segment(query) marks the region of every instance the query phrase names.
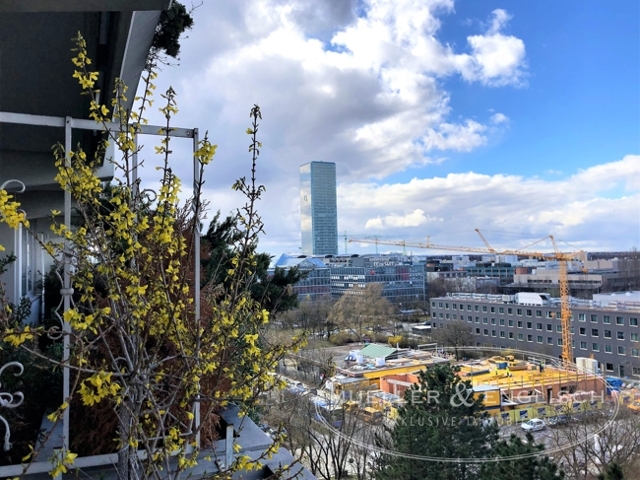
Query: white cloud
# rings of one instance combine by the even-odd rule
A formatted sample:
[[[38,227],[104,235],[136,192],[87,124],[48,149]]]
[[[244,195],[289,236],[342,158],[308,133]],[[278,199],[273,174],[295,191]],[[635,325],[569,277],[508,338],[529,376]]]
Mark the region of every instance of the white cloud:
[[[429,234],[435,243],[452,245],[483,246],[473,229],[482,229],[496,248],[517,248],[534,240],[553,234],[557,239],[586,248],[626,249],[640,245],[640,185],[636,182],[640,175],[640,155],[629,155],[620,160],[588,168],[567,178],[548,181],[511,175],[485,175],[471,172],[424,179],[414,179],[407,183],[378,185],[371,183],[344,184],[340,186],[341,224],[349,226],[355,236],[364,231],[385,230],[399,240],[423,241]],[[625,193],[612,196],[607,193],[616,188],[624,189]],[[403,216],[396,214],[400,211],[411,212]],[[505,232],[521,232],[521,235],[510,235]],[[600,177],[601,183],[592,180]]]
[[[424,211],[420,209],[415,209],[414,211],[404,215],[400,215],[393,213],[382,218],[378,215],[376,218],[368,219],[365,224],[365,229],[381,229],[409,227],[418,227],[434,221],[443,221],[443,218],[436,218],[429,216],[425,216]]]
[[[494,113],[490,118],[490,123],[497,125],[510,122],[509,121],[509,117],[501,113]]]
[[[457,57],[457,64],[463,77],[469,81],[478,81],[488,86],[523,85],[525,73],[525,43],[520,39],[510,35],[505,35],[500,32],[511,17],[502,9],[493,10],[493,18],[487,32],[483,35],[473,35],[466,38],[472,50],[472,55],[461,55]]]
[[[469,151],[487,143],[498,123],[489,118],[452,117],[445,80],[453,74],[488,85],[507,84],[524,60],[523,56],[510,58],[501,68],[484,47],[476,48],[471,40],[467,51],[458,52],[438,39],[442,20],[454,12],[454,0],[385,0],[308,2],[301,0],[245,0],[232,3],[206,2],[195,11],[196,26],[183,43],[181,65],[177,70],[167,69],[168,81],[178,90],[181,112],[187,112],[190,123],[208,129],[227,143],[245,129],[246,112],[254,102],[259,103],[265,113],[265,144],[274,157],[269,167],[292,174],[301,163],[318,159],[342,163],[341,178],[383,178],[411,167],[432,163],[441,150]],[[492,23],[483,34],[472,36],[495,43],[501,57],[506,44],[519,39],[501,34],[508,17],[506,13],[494,13]],[[229,173],[225,171],[209,180],[221,186],[229,181]],[[170,78],[179,72],[179,85]],[[220,155],[226,157],[225,146],[221,144]],[[233,158],[241,149],[229,153]]]

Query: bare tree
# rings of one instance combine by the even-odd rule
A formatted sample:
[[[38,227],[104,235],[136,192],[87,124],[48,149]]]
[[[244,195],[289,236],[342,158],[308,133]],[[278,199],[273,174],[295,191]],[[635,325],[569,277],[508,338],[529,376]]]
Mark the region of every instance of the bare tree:
[[[454,348],[456,360],[459,360],[459,351],[461,347],[472,345],[473,341],[472,329],[464,320],[454,320],[449,322],[448,322],[441,328],[434,329],[432,336],[437,343],[445,346]]]
[[[383,286],[380,284],[367,284],[364,289],[355,287],[345,292],[331,310],[330,321],[337,325],[350,330],[362,340],[364,333],[364,328],[367,326],[379,329],[382,325],[386,327],[393,318],[393,307],[382,295]]]
[[[590,478],[604,472],[608,464],[616,462],[620,465],[626,478],[635,478],[640,468],[640,417],[623,407],[613,420],[606,415],[594,412],[582,415],[562,427],[552,431],[548,448],[557,463],[560,464],[570,478]],[[559,450],[553,453],[554,448]]]
[[[338,410],[334,416],[327,416],[305,395],[289,395],[284,402],[274,406],[265,418],[269,422],[284,427],[288,433],[285,444],[291,451],[296,453],[313,474],[323,480],[337,480],[351,478],[354,474],[358,480],[370,480],[370,466],[373,460],[372,449],[367,446],[374,444],[374,435],[383,427],[363,422],[356,414]]]

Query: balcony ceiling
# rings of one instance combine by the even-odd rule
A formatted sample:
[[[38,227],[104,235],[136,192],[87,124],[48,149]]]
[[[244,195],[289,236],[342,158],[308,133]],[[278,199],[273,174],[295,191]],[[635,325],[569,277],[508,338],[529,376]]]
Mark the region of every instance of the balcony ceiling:
[[[109,105],[116,77],[122,77],[129,86],[131,101],[144,65],[161,11],[170,6],[170,0],[138,0],[134,2],[123,0],[0,0],[0,111],[64,117],[87,118],[89,98],[82,94],[76,79],[72,78],[74,67],[71,62],[73,44],[71,40],[80,31],[86,40],[88,53],[100,75],[99,84],[103,102]],[[35,127],[0,123],[0,179],[9,178],[20,169],[19,163],[43,161],[45,156],[51,162],[51,146],[64,140],[64,132],[59,129],[47,127]],[[74,132],[73,143],[81,142],[88,150],[97,139],[93,131]]]

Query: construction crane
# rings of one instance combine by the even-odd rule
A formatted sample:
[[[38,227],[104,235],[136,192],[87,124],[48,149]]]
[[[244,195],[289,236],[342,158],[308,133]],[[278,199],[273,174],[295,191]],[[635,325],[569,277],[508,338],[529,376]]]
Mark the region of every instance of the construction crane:
[[[567,364],[573,363],[573,357],[571,339],[571,314],[567,262],[575,260],[583,261],[583,273],[586,256],[585,251],[567,252],[560,252],[553,236],[546,237],[520,249],[514,250],[497,250],[490,245],[479,230],[475,229],[487,247],[471,247],[433,244],[427,236],[427,243],[415,243],[411,242],[375,239],[376,249],[378,244],[420,248],[450,251],[460,251],[472,253],[479,253],[501,255],[511,255],[528,256],[559,261],[559,282],[561,303],[562,347],[562,360]],[[523,250],[547,239],[550,239],[554,249],[553,253],[533,252]],[[348,242],[367,243],[372,243],[372,240],[351,238]]]

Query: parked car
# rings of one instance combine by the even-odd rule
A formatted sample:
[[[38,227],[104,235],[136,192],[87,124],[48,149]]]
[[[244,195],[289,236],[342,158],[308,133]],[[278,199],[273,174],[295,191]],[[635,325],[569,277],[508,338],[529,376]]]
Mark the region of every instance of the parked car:
[[[571,419],[570,415],[562,414],[557,416],[549,418],[548,421],[548,425],[551,426],[555,426],[566,425]]]
[[[541,419],[532,419],[522,423],[521,427],[524,431],[528,432],[539,431],[544,430],[546,427],[546,423]]]

